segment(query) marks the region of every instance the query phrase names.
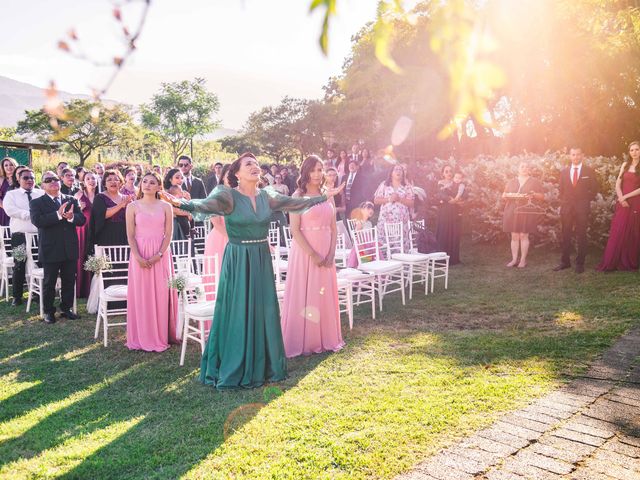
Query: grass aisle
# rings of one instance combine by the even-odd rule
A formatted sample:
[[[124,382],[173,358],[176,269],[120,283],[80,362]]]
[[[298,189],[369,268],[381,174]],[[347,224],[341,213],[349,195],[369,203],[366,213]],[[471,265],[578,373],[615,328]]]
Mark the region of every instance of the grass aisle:
[[[124,347],[124,334],[114,335],[108,349],[93,341],[94,316],[83,315],[82,321],[62,321],[50,327],[0,302],[0,478],[8,478],[276,478],[393,478],[446,444],[491,422],[497,415],[542,394],[581,370],[637,320],[636,273],[601,274],[590,270],[578,277],[572,271],[550,272],[557,255],[535,251],[525,271],[506,269],[506,248],[469,247],[464,250],[465,265],[452,268],[449,289],[425,297],[419,294],[403,308],[398,299],[385,300],[385,311],[375,322],[356,317],[354,330],[346,334],[347,348],[336,354],[324,354],[290,361],[288,381],[255,390],[218,393],[196,382],[199,355],[192,346],[184,368],[178,367],[178,347],[162,354],[130,352]]]

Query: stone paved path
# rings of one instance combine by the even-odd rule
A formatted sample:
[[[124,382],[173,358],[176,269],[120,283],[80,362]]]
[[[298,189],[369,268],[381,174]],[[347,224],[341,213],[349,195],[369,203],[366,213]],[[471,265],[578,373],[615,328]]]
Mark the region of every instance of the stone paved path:
[[[640,328],[620,338],[591,368],[585,376],[517,411],[507,414],[490,427],[481,431],[421,463],[412,471],[401,476],[396,480],[548,480],[564,479],[583,480],[640,480]]]

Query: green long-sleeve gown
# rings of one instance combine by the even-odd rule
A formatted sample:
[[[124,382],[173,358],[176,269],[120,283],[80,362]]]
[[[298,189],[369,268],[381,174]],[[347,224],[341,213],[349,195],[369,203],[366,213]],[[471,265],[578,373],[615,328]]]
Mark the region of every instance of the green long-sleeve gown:
[[[229,239],[222,261],[213,321],[206,348],[202,358],[200,380],[219,389],[225,389],[242,387],[249,388],[263,385],[265,381],[278,381],[286,378],[286,361],[282,337],[279,308],[275,289],[273,268],[267,239],[270,220],[273,211],[301,211],[326,200],[325,196],[309,198],[292,198],[262,189],[256,196],[256,211],[250,198],[233,189],[220,185],[206,198],[201,200],[183,201],[181,208],[193,212],[198,216],[217,214],[225,216],[225,223]]]

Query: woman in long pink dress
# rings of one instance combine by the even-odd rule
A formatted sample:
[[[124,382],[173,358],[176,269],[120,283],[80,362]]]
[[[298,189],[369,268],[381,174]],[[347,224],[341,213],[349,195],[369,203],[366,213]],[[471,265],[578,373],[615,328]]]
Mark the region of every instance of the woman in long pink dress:
[[[205,246],[204,255],[208,257],[218,254],[218,264],[217,277],[219,277],[220,269],[225,248],[228,242],[228,237],[226,229],[224,216],[213,216],[211,220],[213,227],[205,239]],[[231,181],[228,176],[228,171],[230,164],[224,166],[220,177],[224,186],[231,188],[237,188],[237,181]],[[208,292],[213,288],[212,285],[207,285],[204,289]],[[205,276],[205,283],[211,283]]]
[[[87,257],[87,246],[88,232],[93,204],[97,190],[97,179],[93,172],[86,172],[83,179],[82,188],[75,196],[86,219],[86,223],[82,226],[76,228],[79,244],[79,255],[77,265],[76,296],[80,298],[89,298],[92,274],[84,269],[84,263]]]
[[[616,182],[617,203],[615,212],[612,219],[609,237],[601,262],[596,269],[600,271],[610,271],[619,270],[624,271],[637,270],[639,266],[640,236],[640,142],[634,142],[629,145],[630,160],[623,164]]]
[[[130,350],[161,351],[168,349],[170,343],[177,343],[176,334],[177,300],[176,291],[168,289],[167,283],[172,274],[172,265],[171,254],[168,248],[172,237],[173,215],[171,206],[159,199],[158,194],[162,188],[162,181],[156,172],[147,172],[142,178],[137,200],[129,205],[126,212],[127,236],[131,252],[127,298],[127,346]]]
[[[290,358],[298,355],[340,350],[344,345],[341,333],[336,272],[334,259],[337,233],[334,202],[324,202],[313,207],[302,214],[290,214],[290,223],[293,240],[290,253],[281,320],[283,337],[286,356]],[[320,196],[323,183],[323,164],[319,157],[311,154],[302,164],[298,191],[292,196]]]

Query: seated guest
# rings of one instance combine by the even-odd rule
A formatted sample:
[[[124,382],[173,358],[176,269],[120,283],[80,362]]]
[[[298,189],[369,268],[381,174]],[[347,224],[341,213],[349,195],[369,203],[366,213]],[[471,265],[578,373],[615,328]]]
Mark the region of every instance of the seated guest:
[[[21,169],[18,179],[20,187],[6,193],[4,204],[5,210],[10,219],[11,242],[12,248],[22,245],[26,245],[25,233],[37,233],[37,229],[31,222],[31,217],[29,205],[30,201],[44,195],[44,191],[38,188],[34,188],[35,182],[34,172],[30,169],[25,167]],[[13,299],[12,306],[22,305],[23,291],[25,280],[25,262],[14,261],[13,274],[12,273]]]
[[[79,247],[76,227],[84,224],[86,220],[74,198],[60,193],[60,179],[52,172],[48,171],[43,174],[42,182],[46,194],[30,202],[31,221],[38,228],[39,242],[39,262],[43,265],[44,275],[42,297],[45,323],[56,323],[54,302],[57,277],[61,277],[61,316],[72,320],[80,317],[72,311],[74,295],[76,271]]]
[[[95,174],[91,171],[87,171],[84,176],[80,191],[76,193],[75,197],[86,220],[85,224],[76,228],[79,245],[79,255],[77,265],[76,295],[80,298],[88,298],[90,290],[91,278],[91,272],[84,270],[84,263],[86,259],[87,243],[88,233],[93,205],[97,191],[97,183]]]
[[[178,166],[182,173],[184,178],[184,181],[182,185],[182,189],[187,191],[192,199],[202,199],[206,198],[207,194],[203,181],[199,178],[192,175],[191,171],[193,166],[191,157],[187,155],[183,155],[178,158]]]
[[[59,188],[61,194],[65,195],[69,195],[73,196],[80,190],[78,185],[76,182],[76,172],[71,168],[67,167],[62,170],[62,175],[63,176],[59,177],[62,183]]]
[[[136,192],[136,187],[135,189],[136,182],[138,177],[136,169],[133,167],[127,167],[124,171],[124,184],[121,188],[120,192],[125,195],[131,196],[135,196]]]

